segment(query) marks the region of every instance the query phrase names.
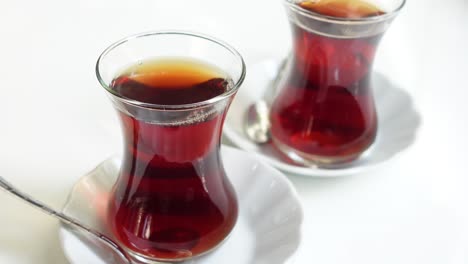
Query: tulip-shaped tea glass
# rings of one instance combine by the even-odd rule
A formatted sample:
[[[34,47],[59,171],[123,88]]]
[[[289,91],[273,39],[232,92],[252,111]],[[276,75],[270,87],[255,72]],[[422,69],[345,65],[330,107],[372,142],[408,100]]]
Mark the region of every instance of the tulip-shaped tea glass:
[[[313,164],[324,167],[337,165],[356,159],[375,141],[377,129],[377,116],[370,81],[375,52],[380,39],[404,4],[405,0],[368,0],[312,0],[306,1],[284,0],[286,11],[292,27],[293,47],[284,72],[280,77],[277,94],[272,104],[270,113],[271,133],[274,145],[281,151],[294,160],[304,164]]]
[[[107,214],[107,221],[116,239],[138,263],[174,262],[184,260],[207,253],[227,238],[236,223],[238,208],[236,195],[225,173],[220,155],[220,141],[225,114],[245,75],[245,65],[239,53],[225,43],[206,36],[184,32],[151,32],[130,37],[115,43],[105,50],[98,60],[96,68],[98,80],[107,92],[119,116],[123,133],[124,151],[119,177],[111,193]]]

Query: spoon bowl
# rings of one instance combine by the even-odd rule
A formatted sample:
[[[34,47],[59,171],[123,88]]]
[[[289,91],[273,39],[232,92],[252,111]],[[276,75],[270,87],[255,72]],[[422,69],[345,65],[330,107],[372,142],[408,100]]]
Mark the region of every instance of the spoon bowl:
[[[264,100],[260,100],[249,106],[246,112],[244,127],[244,131],[250,140],[258,144],[268,143],[271,139],[270,131],[269,110],[269,106]]]

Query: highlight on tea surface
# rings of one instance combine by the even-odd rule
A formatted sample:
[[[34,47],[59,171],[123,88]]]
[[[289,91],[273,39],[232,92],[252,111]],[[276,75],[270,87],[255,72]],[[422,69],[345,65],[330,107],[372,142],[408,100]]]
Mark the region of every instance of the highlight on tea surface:
[[[369,2],[362,0],[310,0],[304,1],[298,3],[299,6],[310,11],[318,13],[324,15],[333,17],[346,18],[361,18],[381,15],[385,13],[380,8],[373,4]]]

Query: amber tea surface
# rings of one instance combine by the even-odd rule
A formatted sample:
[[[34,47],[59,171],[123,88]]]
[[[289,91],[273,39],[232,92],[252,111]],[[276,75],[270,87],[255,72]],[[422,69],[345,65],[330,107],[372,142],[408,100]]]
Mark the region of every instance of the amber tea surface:
[[[303,8],[313,12],[319,13],[319,14],[333,17],[346,18],[359,18],[375,16],[381,15],[386,13],[381,10],[375,5],[369,2],[360,0],[313,0],[307,1],[299,2],[298,5]]]

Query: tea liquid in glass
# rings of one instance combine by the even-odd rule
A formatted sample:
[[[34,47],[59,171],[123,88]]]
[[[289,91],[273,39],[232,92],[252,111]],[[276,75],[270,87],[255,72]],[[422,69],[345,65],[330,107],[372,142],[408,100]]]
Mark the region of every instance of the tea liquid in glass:
[[[123,109],[119,111],[124,137],[124,157],[119,179],[114,188],[108,211],[108,220],[115,235],[122,244],[134,252],[159,259],[172,260],[184,259],[207,252],[226,238],[234,226],[237,218],[237,202],[234,191],[226,177],[218,152],[224,112],[213,112],[195,111],[178,121],[179,115],[176,110],[168,113],[167,122],[161,122],[160,116],[156,119],[151,117],[152,113],[150,109],[137,111],[131,115]],[[169,58],[144,61],[130,67],[112,81],[111,88],[121,97],[145,103],[164,105],[178,105],[195,103],[213,98],[224,93],[232,83],[227,75],[213,66],[191,59]],[[157,115],[165,115],[164,111],[159,110]]]
[[[293,47],[293,53],[286,76],[280,84],[280,91],[272,105],[270,118],[272,126],[271,133],[276,146],[281,150],[287,152],[291,150],[306,160],[313,160],[326,164],[351,160],[357,157],[373,143],[376,135],[377,121],[372,92],[370,88],[370,75],[376,47],[383,33],[370,36],[349,37],[331,36],[321,32],[321,28],[315,29],[309,29],[292,21]],[[324,16],[353,19],[381,15],[385,13],[372,4],[359,0],[315,0],[296,3],[300,8]],[[347,27],[343,24],[324,24],[329,27]]]

